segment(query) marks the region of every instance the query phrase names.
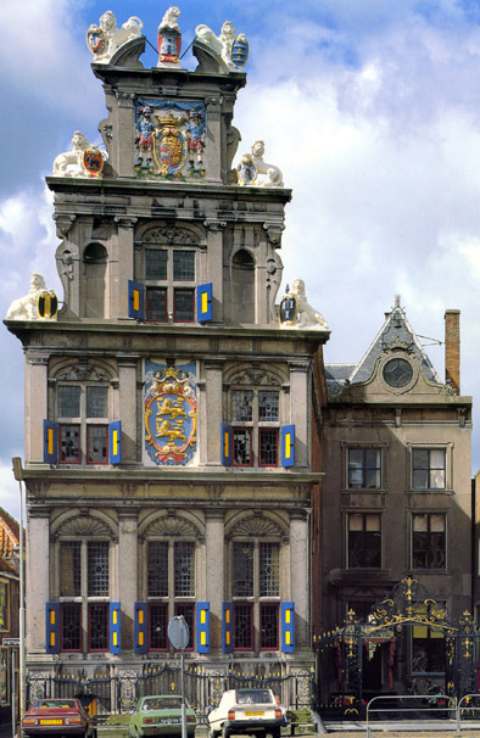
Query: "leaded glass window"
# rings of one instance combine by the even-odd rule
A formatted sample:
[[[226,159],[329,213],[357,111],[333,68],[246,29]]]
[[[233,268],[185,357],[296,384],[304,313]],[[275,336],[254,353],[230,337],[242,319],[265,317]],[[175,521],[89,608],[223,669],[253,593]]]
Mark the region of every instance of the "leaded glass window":
[[[151,603],[149,613],[149,626],[150,648],[153,650],[164,650],[168,648],[168,638],[167,634],[168,622],[168,603],[155,604]]]
[[[168,542],[152,541],[148,543],[148,596],[164,597],[168,595],[168,552],[169,546]]]
[[[259,553],[260,559],[259,563],[260,579],[260,596],[279,596],[279,544],[267,542],[259,544]]]
[[[165,280],[168,278],[167,273],[167,269],[168,251],[164,249],[145,249],[145,275],[146,279],[157,280]]]
[[[234,542],[233,547],[233,588],[232,586],[233,595],[238,597],[251,596],[254,594],[254,575],[253,564],[254,544],[246,542]]]
[[[87,418],[104,418],[108,417],[108,387],[100,385],[87,385],[86,389],[87,397]]]
[[[247,428],[233,428],[233,461],[235,465],[242,466],[251,466],[253,462],[251,443],[251,430]]]
[[[259,390],[258,395],[258,402],[259,420],[270,421],[278,421],[279,417],[279,395],[278,391],[270,390]]]
[[[69,541],[67,542],[62,542],[60,546],[60,596],[71,597],[81,596],[81,543],[76,541]]]
[[[108,426],[104,425],[91,425],[87,427],[87,464],[106,464],[108,461]]]
[[[167,296],[167,288],[148,287],[146,291],[146,311],[147,319],[151,321],[164,322],[168,321]]]
[[[108,596],[109,592],[109,546],[108,542],[88,542],[87,547],[88,594],[88,596]]]
[[[80,408],[80,386],[76,385],[59,385],[57,389],[57,411],[58,417],[65,418],[79,418],[81,413]]]
[[[93,603],[88,606],[89,626],[89,651],[106,651],[108,648],[108,603]]]
[[[264,466],[276,466],[278,463],[278,429],[274,428],[259,428],[259,465]]]
[[[80,651],[82,648],[81,603],[63,603],[61,606],[61,651]]]
[[[191,322],[194,320],[195,312],[195,293],[194,289],[186,288],[174,288],[174,306],[173,313],[175,322]]]
[[[446,448],[415,448],[412,450],[413,482],[413,488],[418,490],[427,489],[446,489]]]
[[[195,281],[195,251],[173,250],[173,281]]]
[[[260,648],[276,650],[278,647],[278,633],[279,627],[278,608],[278,604],[265,604],[260,604]]]
[[[81,425],[74,424],[61,424],[60,429],[60,462],[67,464],[79,464],[81,461],[80,426]]]
[[[238,422],[250,422],[253,418],[253,391],[249,390],[236,390],[232,392],[232,412],[233,420]]]
[[[175,542],[174,547],[174,564],[175,596],[195,596],[194,575],[194,566],[195,560],[194,556],[195,550],[195,544],[191,542]]]
[[[194,615],[195,609],[195,605],[192,603],[175,603],[175,615],[182,615],[187,623],[189,629],[190,639],[188,644],[187,649],[192,649],[195,642],[195,630],[194,632],[195,622]]]
[[[234,638],[235,648],[239,650],[249,650],[253,649],[253,619],[252,604],[235,604],[234,611]]]

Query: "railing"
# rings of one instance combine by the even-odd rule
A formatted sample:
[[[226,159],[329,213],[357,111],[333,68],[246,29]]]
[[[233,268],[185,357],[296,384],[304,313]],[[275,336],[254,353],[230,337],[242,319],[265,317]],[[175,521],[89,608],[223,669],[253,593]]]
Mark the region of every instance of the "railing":
[[[456,731],[457,735],[460,735],[462,727],[461,726],[462,717],[462,713],[471,711],[472,715],[475,710],[478,714],[480,719],[480,705],[474,706],[468,706],[469,701],[476,698],[480,699],[480,694],[476,693],[471,693],[463,696],[458,702],[456,714]],[[465,706],[461,705],[466,701],[467,705]]]
[[[416,716],[419,713],[453,713],[457,724],[457,732],[459,732],[459,714],[458,710],[457,699],[449,695],[441,694],[430,694],[421,695],[384,695],[373,697],[368,703],[366,709],[366,734],[367,738],[371,737],[370,717],[372,713],[414,713]],[[401,707],[371,708],[372,703],[381,700],[385,701],[424,700],[424,703],[417,707]],[[424,706],[425,702],[429,702],[432,706],[428,707]],[[438,704],[440,700],[445,702],[445,704]]]

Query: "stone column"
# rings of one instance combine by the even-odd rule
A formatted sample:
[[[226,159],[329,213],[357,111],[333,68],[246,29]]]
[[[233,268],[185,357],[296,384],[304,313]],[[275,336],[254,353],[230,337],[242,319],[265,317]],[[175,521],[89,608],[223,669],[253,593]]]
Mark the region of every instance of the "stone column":
[[[26,562],[26,631],[27,655],[45,653],[46,648],[45,637],[45,612],[46,604],[50,599],[49,558],[49,516],[47,512],[43,514],[29,515],[27,531]]]
[[[222,510],[209,510],[206,514],[206,599],[210,602],[211,642],[211,650],[220,652],[221,646],[222,608],[224,597],[224,514]]]
[[[28,350],[26,356],[25,376],[24,383],[25,393],[24,412],[25,434],[25,459],[27,463],[43,463],[43,449],[44,443],[43,420],[48,418],[48,357],[45,353]]]
[[[300,467],[304,467],[308,466],[310,457],[308,440],[310,423],[310,405],[308,399],[308,364],[301,362],[290,362],[290,418],[296,429],[296,442],[295,446],[296,460],[295,466]]]
[[[203,463],[211,465],[221,465],[221,457],[220,453],[221,447],[220,428],[223,417],[223,365],[221,362],[205,361],[206,385],[206,402],[203,404],[201,422],[203,427],[202,438],[202,445],[206,450],[206,456],[203,454]]]
[[[308,646],[309,620],[309,588],[310,569],[308,552],[309,548],[308,539],[308,524],[306,514],[303,510],[290,512],[290,556],[291,598],[295,604],[296,620],[296,648],[301,649]]]
[[[213,290],[213,318],[214,322],[222,322],[224,318],[223,300],[224,302],[223,289],[223,229],[227,223],[207,218],[205,225],[208,230],[207,247],[206,255],[201,261],[202,267],[200,275],[202,282],[212,282]]]
[[[206,139],[207,143],[204,155],[204,162],[206,170],[206,181],[218,183],[221,181],[221,134],[222,130],[220,108],[220,98],[213,96],[206,99],[207,117],[207,134]]]
[[[136,222],[136,218],[123,218],[119,217],[114,219],[117,224],[117,233],[116,246],[114,258],[111,264],[110,288],[110,317],[115,318],[128,318],[128,281],[134,278],[134,248],[133,243],[134,227]]]
[[[118,593],[122,614],[122,650],[131,651],[134,646],[133,638],[134,620],[134,606],[138,596],[137,589],[138,570],[137,565],[137,550],[138,544],[137,515],[132,513],[119,513],[119,522],[118,563]]]
[[[116,416],[119,417],[122,423],[122,461],[131,463],[137,461],[136,445],[137,439],[137,405],[136,401],[137,395],[137,358],[118,356],[119,380],[119,406],[116,410]]]
[[[117,92],[116,126],[113,132],[113,154],[111,165],[119,177],[134,177],[134,111],[133,107],[134,93],[121,92]]]

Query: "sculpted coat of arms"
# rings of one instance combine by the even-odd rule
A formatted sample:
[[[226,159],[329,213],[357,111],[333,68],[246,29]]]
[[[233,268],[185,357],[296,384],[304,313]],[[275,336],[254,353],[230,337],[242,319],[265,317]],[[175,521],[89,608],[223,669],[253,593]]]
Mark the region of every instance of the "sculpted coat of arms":
[[[135,169],[138,176],[179,180],[190,178],[205,177],[205,168],[203,159],[206,131],[204,103],[198,102],[180,102],[176,101],[143,99],[136,102],[136,131],[135,144],[136,148]]]
[[[185,465],[191,461],[196,451],[197,443],[197,406],[195,374],[196,368],[194,363],[171,366],[148,361],[146,367],[146,377],[144,406],[145,444],[146,451],[151,461],[158,465]]]

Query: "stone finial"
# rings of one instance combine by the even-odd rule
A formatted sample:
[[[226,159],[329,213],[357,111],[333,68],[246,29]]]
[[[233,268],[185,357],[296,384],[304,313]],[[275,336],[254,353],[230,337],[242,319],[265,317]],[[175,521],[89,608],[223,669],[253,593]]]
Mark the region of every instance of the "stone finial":
[[[249,46],[247,38],[245,34],[236,34],[234,26],[232,22],[227,20],[223,24],[219,36],[216,35],[208,25],[201,24],[196,27],[194,45],[198,43],[202,47],[206,50],[213,56],[217,63],[220,71],[230,72],[233,71],[240,72],[246,63],[248,58]]]
[[[324,317],[313,308],[309,303],[306,296],[305,284],[303,280],[299,279],[295,279],[292,284],[292,288],[287,287],[285,295],[280,304],[280,322],[282,328],[297,328],[313,330],[330,330]]]
[[[106,153],[90,143],[83,133],[77,130],[73,133],[70,150],[59,155],[54,160],[52,172],[54,176],[67,177],[96,177],[101,176],[107,155]]]
[[[243,155],[236,169],[237,173],[237,183],[242,186],[267,187],[284,187],[283,176],[281,170],[276,166],[268,163],[264,161],[265,145],[263,140],[258,140],[251,146],[251,152]]]
[[[182,41],[182,36],[179,25],[180,9],[176,6],[171,6],[166,10],[158,28],[157,41],[159,57],[158,58],[157,67],[163,67],[167,68],[172,67],[180,68],[180,56]]]
[[[57,316],[57,299],[55,293],[47,290],[44,278],[41,274],[33,273],[31,277],[30,289],[27,295],[17,299],[12,302],[6,314],[6,320],[26,320],[49,319],[55,320]]]

